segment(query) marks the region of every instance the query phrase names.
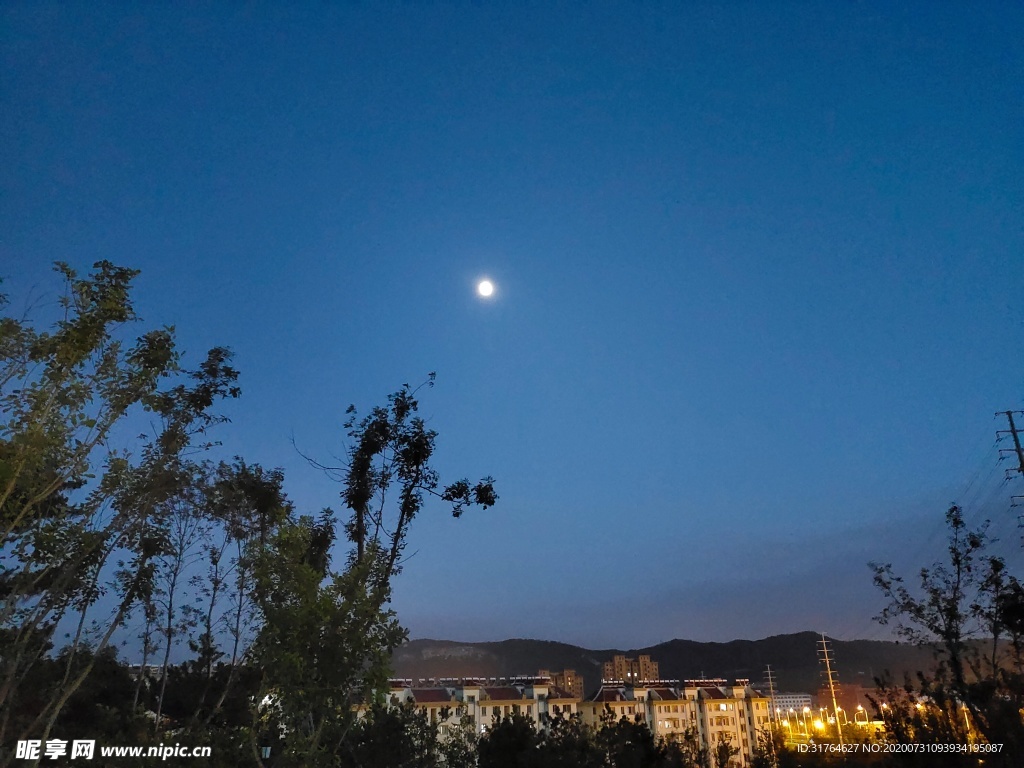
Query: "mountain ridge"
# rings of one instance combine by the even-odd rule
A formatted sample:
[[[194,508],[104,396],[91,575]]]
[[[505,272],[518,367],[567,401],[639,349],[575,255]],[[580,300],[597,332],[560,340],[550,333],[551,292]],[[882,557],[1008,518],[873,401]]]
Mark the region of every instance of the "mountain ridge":
[[[407,641],[395,651],[391,659],[396,677],[414,679],[535,675],[539,669],[558,671],[573,669],[583,677],[587,694],[599,687],[602,663],[618,653],[631,657],[647,653],[658,663],[662,679],[725,678],[748,678],[757,685],[763,679],[766,665],[771,664],[778,691],[816,692],[822,676],[817,653],[821,635],[807,631],[766,637],[759,640],[697,641],[677,638],[646,647],[626,649],[591,649],[557,641],[522,638],[481,642],[468,642],[423,638]],[[904,675],[934,669],[934,658],[929,649],[883,640],[840,640],[828,638],[840,683],[874,687],[876,678],[886,672],[899,682]]]

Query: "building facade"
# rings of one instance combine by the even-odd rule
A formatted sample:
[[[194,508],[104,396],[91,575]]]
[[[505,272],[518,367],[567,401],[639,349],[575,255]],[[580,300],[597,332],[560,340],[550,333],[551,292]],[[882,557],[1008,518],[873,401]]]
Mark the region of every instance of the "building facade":
[[[470,727],[479,736],[498,720],[514,715],[526,717],[540,730],[547,729],[554,718],[579,716],[584,723],[598,729],[609,719],[643,720],[658,738],[669,740],[694,739],[698,745],[712,751],[724,741],[738,751],[729,764],[734,768],[743,768],[752,764],[760,732],[770,727],[770,698],[749,686],[747,680],[738,680],[731,685],[720,679],[679,681],[655,680],[635,685],[622,681],[606,682],[589,698],[581,698],[554,684],[551,676],[504,679],[449,679],[422,681],[392,680],[388,702],[394,706],[409,704],[423,711],[442,734],[453,728]],[[369,707],[362,705],[357,708],[357,716],[363,716]]]
[[[779,720],[784,720],[792,714],[799,715],[813,710],[814,706],[812,701],[812,697],[809,693],[795,692],[780,692],[775,694],[774,703],[775,713]]]
[[[537,676],[540,678],[549,678],[553,685],[571,694],[581,700],[584,696],[584,679],[572,669],[567,669],[560,672],[553,673],[547,670],[540,670]]]
[[[640,655],[636,660],[628,658],[623,655],[615,655],[611,660],[603,663],[602,672],[602,682],[621,681],[629,683],[652,681],[660,679],[658,662],[652,661],[650,655]]]
[[[760,732],[770,730],[771,702],[768,696],[750,687],[747,680],[739,680],[730,686],[722,679],[709,680],[688,680],[681,687],[678,681],[652,681],[634,686],[618,681],[604,684],[595,694],[579,704],[584,721],[597,728],[609,714],[616,719],[642,717],[654,734],[664,739],[679,740],[689,737],[695,738],[699,745],[713,751],[721,742],[728,742],[737,752],[729,764],[738,768],[751,765],[758,745]]]

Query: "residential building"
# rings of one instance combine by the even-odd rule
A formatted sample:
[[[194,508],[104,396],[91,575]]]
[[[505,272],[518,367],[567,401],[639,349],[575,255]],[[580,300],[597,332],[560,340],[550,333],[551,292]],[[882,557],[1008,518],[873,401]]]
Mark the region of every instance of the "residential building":
[[[636,660],[620,655],[614,655],[612,660],[604,662],[602,670],[602,682],[623,681],[630,684],[645,681],[651,681],[660,679],[658,662],[654,662],[649,655],[640,655]]]
[[[669,740],[695,737],[700,745],[712,749],[721,742],[727,742],[739,751],[729,764],[734,768],[750,766],[757,746],[759,732],[769,727],[770,699],[743,680],[728,684],[724,679],[675,681],[656,679],[634,685],[620,680],[604,684],[589,698],[583,699],[554,684],[549,676],[503,679],[447,679],[423,681],[393,680],[388,701],[393,707],[409,703],[425,712],[429,722],[436,725],[441,733],[468,723],[480,735],[498,719],[518,715],[529,718],[539,730],[547,728],[553,718],[579,715],[583,722],[599,729],[608,718],[644,721],[656,736]],[[359,704],[356,715],[362,717],[369,707]]]
[[[605,684],[592,696],[579,705],[584,721],[595,727],[600,727],[602,720],[610,715],[617,720],[623,717],[630,719],[642,718],[656,735],[668,739],[682,739],[691,731],[701,745],[713,750],[720,742],[727,742],[739,751],[729,764],[737,768],[751,765],[758,745],[759,732],[770,729],[770,700],[768,696],[750,687],[748,681],[740,680],[729,686],[724,679],[709,680],[689,680],[681,687],[678,681],[658,681],[634,686],[617,681]]]
[[[551,673],[547,670],[540,670],[537,677],[544,678],[549,678],[553,685],[569,693],[579,699],[584,697],[584,679],[572,669],[567,669],[560,672]]]

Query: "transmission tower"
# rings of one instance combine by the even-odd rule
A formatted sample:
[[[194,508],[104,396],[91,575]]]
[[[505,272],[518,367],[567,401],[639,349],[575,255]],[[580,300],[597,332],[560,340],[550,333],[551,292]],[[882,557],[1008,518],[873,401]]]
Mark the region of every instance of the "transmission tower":
[[[1000,449],[1000,459],[1009,454],[1015,454],[1018,461],[1018,466],[1005,470],[1007,480],[1013,472],[1024,476],[1024,450],[1021,443],[1020,432],[1015,423],[1014,414],[1024,414],[1024,411],[1009,411],[998,412],[995,416],[1005,415],[1009,424],[1009,430],[997,430],[997,441],[1002,440],[1007,433],[1013,438],[1014,448],[1010,449]],[[1024,505],[1024,496],[1011,496],[1011,508],[1016,508]],[[1018,514],[1018,528],[1024,528],[1024,516]],[[1021,545],[1024,549],[1024,535],[1021,535]]]
[[[775,747],[776,730],[778,726],[776,711],[776,695],[775,682],[770,664],[767,664],[765,674],[768,685],[770,701],[769,724],[769,740],[771,755],[771,762],[772,766],[777,766],[778,762]]]
[[[1014,414],[1024,415],[1024,411],[1018,411],[1008,410],[995,414],[1007,416],[1010,430],[997,430],[997,440],[1003,439],[1001,436],[1009,434],[1012,438],[1014,443],[1014,448],[1010,449],[1000,449],[1000,455],[1007,454],[1016,454],[1019,466],[1005,470],[1008,479],[1011,473],[1018,473],[1024,476],[1024,449],[1021,442],[1020,433],[1015,423]]]
[[[828,641],[822,632],[820,643],[821,647],[818,651],[820,657],[819,661],[825,664],[825,672],[827,679],[832,701],[839,743],[842,747],[843,743],[842,727],[840,722],[839,710],[836,698],[836,688],[838,684],[835,679],[836,674],[832,667],[834,659],[831,655],[831,649]]]
[[[766,666],[765,678],[768,684],[770,702],[771,700],[769,717],[770,721],[774,722],[776,718],[776,693],[775,682],[770,664]]]

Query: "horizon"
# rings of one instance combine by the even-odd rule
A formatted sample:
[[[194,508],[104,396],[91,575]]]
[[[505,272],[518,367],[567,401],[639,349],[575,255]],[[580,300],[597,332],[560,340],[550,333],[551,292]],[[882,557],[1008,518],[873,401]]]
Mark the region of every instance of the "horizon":
[[[823,633],[810,630],[800,630],[791,632],[778,633],[758,638],[735,638],[725,641],[704,641],[678,637],[639,647],[591,647],[542,638],[510,637],[499,640],[487,641],[472,641],[419,637],[409,637],[402,645],[406,645],[415,642],[451,643],[457,645],[476,645],[523,641],[527,642],[552,643],[563,645],[567,645],[589,651],[622,651],[626,653],[643,651],[674,642],[688,642],[704,644],[725,645],[737,642],[757,642],[795,635],[804,635],[809,634],[820,638]],[[879,642],[900,644],[898,640],[888,639],[877,639],[859,638],[845,639],[832,637],[825,633],[826,639],[832,642]]]

